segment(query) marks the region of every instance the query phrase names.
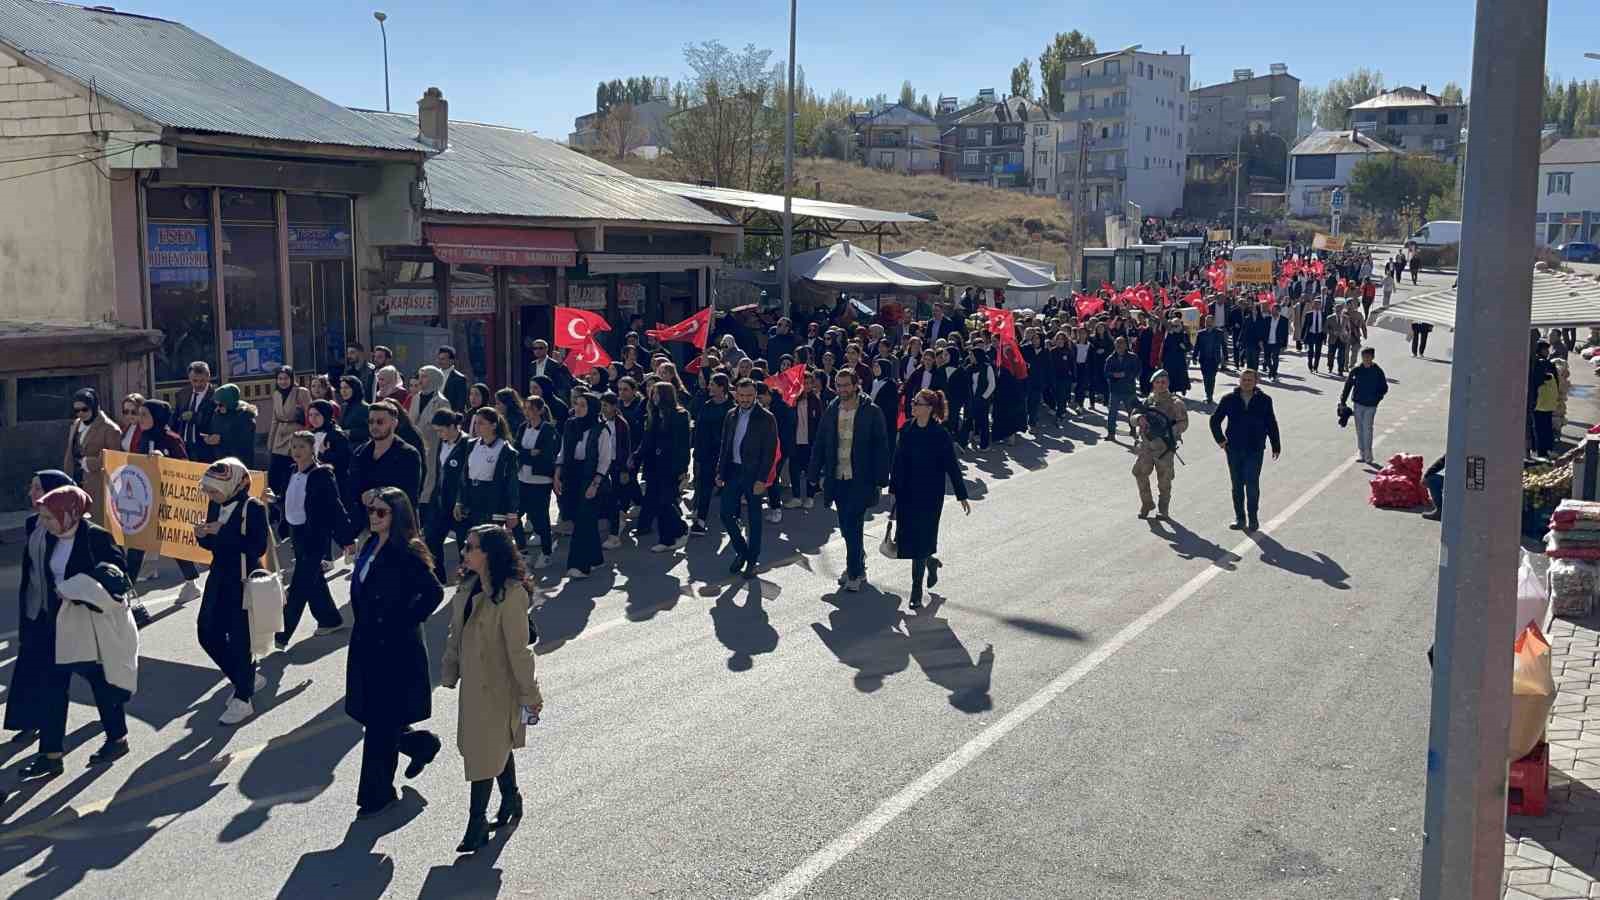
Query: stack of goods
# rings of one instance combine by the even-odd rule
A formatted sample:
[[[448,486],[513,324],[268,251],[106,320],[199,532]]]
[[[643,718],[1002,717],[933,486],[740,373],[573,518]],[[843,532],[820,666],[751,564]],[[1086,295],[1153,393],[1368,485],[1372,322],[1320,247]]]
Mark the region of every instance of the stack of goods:
[[[1600,560],[1600,502],[1565,499],[1558,504],[1549,521],[1550,530],[1546,535],[1546,555],[1553,559]]]
[[[1396,454],[1372,480],[1369,502],[1376,507],[1388,509],[1412,509],[1429,505],[1430,500],[1427,491],[1422,482],[1423,461],[1421,456]]]
[[[1556,615],[1575,617],[1587,616],[1592,612],[1596,595],[1600,590],[1600,563],[1584,559],[1558,558],[1552,561],[1548,571],[1548,596]]]

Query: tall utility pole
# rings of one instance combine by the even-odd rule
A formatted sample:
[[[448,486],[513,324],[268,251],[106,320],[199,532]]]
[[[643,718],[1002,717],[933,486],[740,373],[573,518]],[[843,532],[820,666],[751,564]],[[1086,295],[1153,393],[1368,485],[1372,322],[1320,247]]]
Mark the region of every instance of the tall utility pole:
[[[387,48],[386,28],[385,24],[387,16],[383,11],[376,11],[372,14],[380,26],[380,31],[382,35],[383,53],[385,100],[385,112],[392,112],[390,98],[389,66]]]
[[[1512,670],[1515,595],[1527,372],[1533,256],[1532,232],[1535,214],[1548,0],[1477,0],[1471,94],[1479,127],[1470,129],[1446,461],[1447,484],[1439,567],[1421,886],[1423,900],[1498,900],[1501,891]]]
[[[782,315],[787,316],[791,315],[791,295],[790,272],[793,236],[792,199],[794,175],[795,109],[796,34],[797,0],[790,0],[790,10],[785,137],[784,196],[783,225],[783,256],[781,270]]]

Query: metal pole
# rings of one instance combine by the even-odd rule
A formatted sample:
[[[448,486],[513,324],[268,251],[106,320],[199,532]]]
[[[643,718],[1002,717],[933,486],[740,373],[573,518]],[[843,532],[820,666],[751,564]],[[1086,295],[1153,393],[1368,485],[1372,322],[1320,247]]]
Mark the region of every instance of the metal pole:
[[[384,70],[385,102],[385,112],[392,112],[390,98],[389,60],[388,62],[386,29],[385,22],[388,15],[380,11],[373,14],[379,24],[382,37]]]
[[[1500,895],[1504,834],[1514,612],[1506,598],[1515,596],[1528,350],[1534,243],[1526,239],[1534,226],[1548,0],[1478,0],[1473,55],[1472,100],[1480,117],[1496,126],[1471,130],[1467,174],[1447,448],[1447,484],[1439,567],[1421,893],[1423,900],[1497,900]]]
[[[1079,150],[1074,191],[1074,209],[1075,239],[1078,251],[1078,277],[1083,283],[1083,289],[1087,290],[1088,282],[1084,273],[1085,259],[1085,226],[1087,218],[1088,188],[1086,184],[1087,144],[1092,133],[1092,121],[1086,120],[1079,126]]]
[[[790,0],[788,72],[785,137],[783,235],[782,283],[781,288],[783,316],[791,316],[791,297],[790,268],[793,238],[792,199],[794,171],[795,89],[797,0]]]
[[[1236,144],[1236,159],[1235,182],[1231,239],[1236,247],[1239,243],[1239,201],[1240,171],[1242,167],[1242,142],[1243,132],[1241,132]]]

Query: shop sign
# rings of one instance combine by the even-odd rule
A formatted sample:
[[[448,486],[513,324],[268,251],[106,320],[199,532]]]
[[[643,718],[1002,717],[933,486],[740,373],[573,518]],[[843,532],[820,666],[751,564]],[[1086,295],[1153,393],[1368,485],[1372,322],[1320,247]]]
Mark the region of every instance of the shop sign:
[[[150,223],[148,227],[147,254],[150,280],[152,284],[209,282],[211,259],[211,245],[208,225],[196,224],[175,225]]]
[[[577,309],[604,310],[607,304],[607,286],[604,282],[594,283],[577,282],[568,284],[568,293],[567,298],[569,306]]]
[[[429,288],[388,289],[382,299],[382,311],[393,317],[427,318],[437,316],[439,307],[436,290]],[[451,293],[450,310],[451,315],[494,315],[497,309],[494,287],[472,287],[468,288],[454,288]]]
[[[234,329],[228,331],[227,372],[230,377],[252,376],[272,373],[285,363],[282,331],[278,329]]]
[[[645,301],[647,294],[647,287],[644,283],[634,282],[620,282],[618,288],[618,302],[619,308],[629,310],[638,310]]]
[[[497,310],[495,289],[491,287],[476,287],[472,288],[452,288],[449,311],[452,316],[463,315],[475,316],[494,315]]]
[[[311,258],[340,259],[350,257],[352,245],[350,231],[340,226],[292,226],[288,227],[289,249],[290,256],[294,258]]]

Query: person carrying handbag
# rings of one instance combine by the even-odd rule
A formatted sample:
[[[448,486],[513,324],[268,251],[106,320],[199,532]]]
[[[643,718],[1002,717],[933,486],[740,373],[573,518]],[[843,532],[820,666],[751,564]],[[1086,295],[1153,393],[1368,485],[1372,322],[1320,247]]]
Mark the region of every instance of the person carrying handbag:
[[[237,725],[254,714],[253,694],[265,686],[265,678],[257,673],[251,646],[250,624],[245,602],[247,576],[259,568],[270,543],[265,504],[250,496],[250,473],[239,459],[228,456],[212,464],[201,480],[201,492],[209,499],[205,522],[194,526],[198,545],[212,553],[212,562],[204,589],[197,624],[199,644],[233,686],[234,693],[219,720],[224,725]]]

